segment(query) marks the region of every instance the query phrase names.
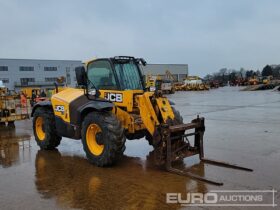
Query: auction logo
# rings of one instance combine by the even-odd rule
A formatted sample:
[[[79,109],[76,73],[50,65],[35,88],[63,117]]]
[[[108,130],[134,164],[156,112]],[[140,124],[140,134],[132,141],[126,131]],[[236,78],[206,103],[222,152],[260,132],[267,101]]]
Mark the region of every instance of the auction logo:
[[[234,206],[253,206],[258,207],[256,206],[267,207],[276,207],[277,205],[275,202],[275,194],[278,192],[274,190],[212,190],[206,193],[187,193],[185,196],[180,193],[166,193],[166,203],[175,204],[181,204],[181,206],[221,206],[225,207]]]

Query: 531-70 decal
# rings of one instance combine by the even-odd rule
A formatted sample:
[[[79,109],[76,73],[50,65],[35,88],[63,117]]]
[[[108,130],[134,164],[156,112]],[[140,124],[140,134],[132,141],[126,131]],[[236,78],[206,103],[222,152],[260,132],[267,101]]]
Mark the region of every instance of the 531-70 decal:
[[[122,103],[123,101],[123,94],[121,93],[114,93],[106,92],[104,93],[104,97],[107,101],[108,100],[112,102],[117,102]]]

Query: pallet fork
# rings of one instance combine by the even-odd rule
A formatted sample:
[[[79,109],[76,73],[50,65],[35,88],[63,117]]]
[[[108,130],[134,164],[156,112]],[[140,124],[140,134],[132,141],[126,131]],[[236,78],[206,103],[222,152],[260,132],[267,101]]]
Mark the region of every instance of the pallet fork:
[[[223,185],[222,182],[213,181],[209,179],[194,174],[187,169],[183,170],[172,167],[172,162],[187,157],[193,156],[198,154],[200,159],[202,162],[219,166],[242,170],[247,171],[253,171],[252,169],[220,161],[205,158],[204,155],[203,141],[203,137],[205,129],[204,118],[200,118],[197,116],[191,123],[171,126],[165,125],[162,126],[163,135],[162,137],[166,144],[166,159],[165,166],[167,171],[180,175],[186,176],[192,178],[211,184],[216,185]],[[185,143],[180,147],[175,149],[175,151],[172,151],[172,140],[173,140],[179,137],[172,137],[172,133],[183,132],[189,130],[193,130],[194,128],[194,132],[181,135]],[[191,145],[188,139],[189,136],[194,136],[194,146]]]

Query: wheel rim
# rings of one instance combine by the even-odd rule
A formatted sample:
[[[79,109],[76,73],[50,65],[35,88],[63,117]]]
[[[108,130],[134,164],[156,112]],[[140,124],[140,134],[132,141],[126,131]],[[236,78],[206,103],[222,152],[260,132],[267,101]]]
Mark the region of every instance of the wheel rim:
[[[43,118],[41,117],[37,117],[35,125],[36,127],[36,133],[39,140],[42,141],[45,139],[45,133],[43,127]]]
[[[91,153],[97,156],[98,156],[102,153],[104,149],[104,145],[102,144],[98,144],[96,138],[96,134],[100,132],[101,132],[101,128],[96,124],[90,124],[87,129],[86,135],[86,139],[87,145]]]

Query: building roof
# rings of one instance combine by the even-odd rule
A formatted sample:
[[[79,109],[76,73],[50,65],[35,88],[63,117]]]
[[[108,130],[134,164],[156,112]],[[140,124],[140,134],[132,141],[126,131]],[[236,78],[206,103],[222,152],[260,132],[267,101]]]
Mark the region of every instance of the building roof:
[[[20,61],[24,61],[22,60],[27,61],[55,61],[55,62],[59,61],[68,62],[66,61],[70,62],[68,61],[73,62],[81,62],[81,60],[74,60],[58,59],[32,59],[16,58],[0,58],[0,61],[8,60],[11,61],[15,61],[13,60],[18,61],[16,60]]]

